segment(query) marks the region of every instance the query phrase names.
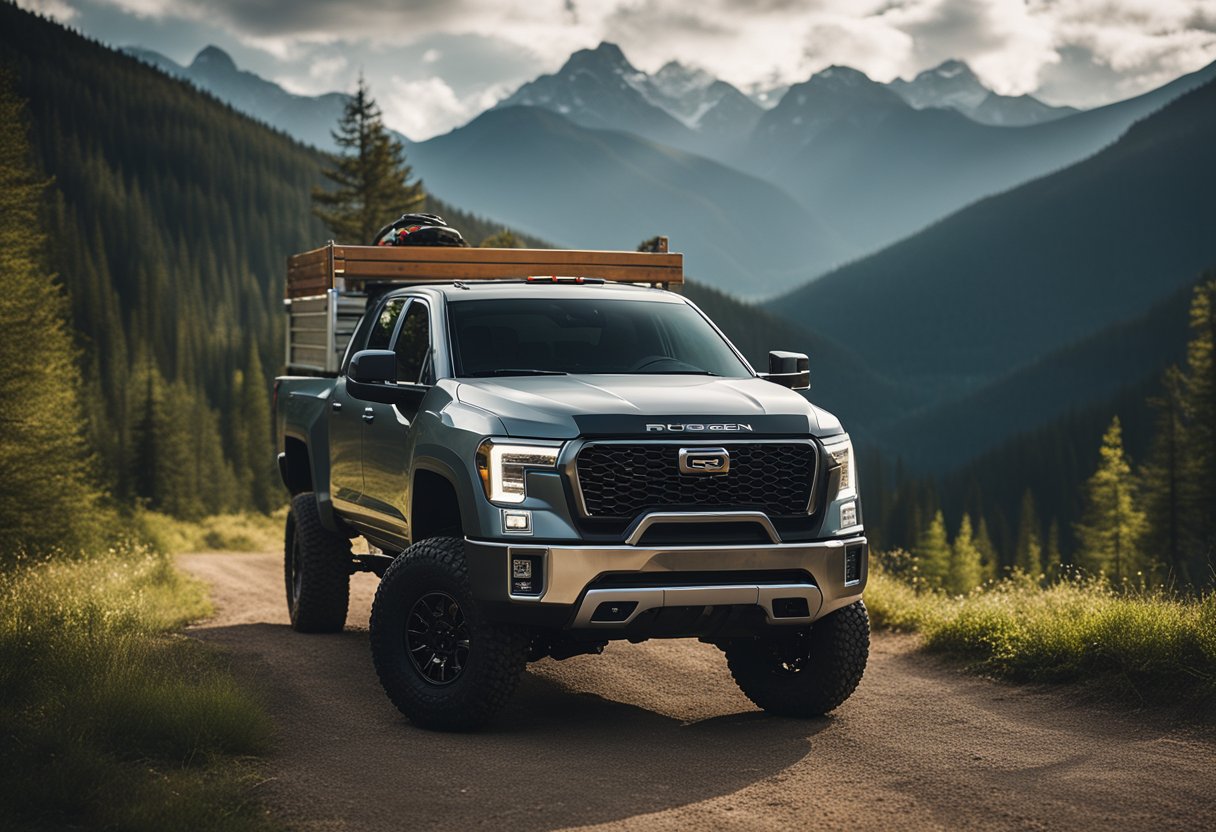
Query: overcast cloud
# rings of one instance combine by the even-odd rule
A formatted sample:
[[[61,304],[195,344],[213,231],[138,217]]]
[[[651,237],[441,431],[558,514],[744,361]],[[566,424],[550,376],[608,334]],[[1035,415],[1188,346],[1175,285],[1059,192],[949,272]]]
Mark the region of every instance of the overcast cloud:
[[[696,4],[667,0],[54,0],[18,0],[114,45],[144,45],[183,63],[211,42],[232,53],[238,64],[298,92],[310,94],[350,89],[359,70],[365,71],[390,124],[416,140],[456,127],[526,80],[559,67],[572,51],[606,40],[617,42],[636,65],[652,71],[671,58],[702,67],[743,88],[801,81],[830,64],[852,65],[880,81],[909,77],[948,58],[963,58],[991,88],[1006,94],[1032,93],[1051,103],[1089,107],[1137,94],[1216,60],[1216,0],[700,0]]]

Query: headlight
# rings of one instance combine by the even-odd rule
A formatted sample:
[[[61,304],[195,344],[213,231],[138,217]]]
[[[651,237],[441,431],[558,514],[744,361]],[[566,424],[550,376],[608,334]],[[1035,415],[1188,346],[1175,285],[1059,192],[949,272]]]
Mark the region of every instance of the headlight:
[[[552,468],[556,466],[561,443],[519,443],[503,439],[498,440],[486,439],[477,447],[476,464],[487,497],[492,503],[515,504],[523,502],[526,496],[525,485],[526,470],[530,468]]]
[[[847,438],[842,441],[825,444],[825,449],[841,469],[839,485],[836,494],[831,498],[837,500],[855,497],[857,493],[856,463],[851,441]]]

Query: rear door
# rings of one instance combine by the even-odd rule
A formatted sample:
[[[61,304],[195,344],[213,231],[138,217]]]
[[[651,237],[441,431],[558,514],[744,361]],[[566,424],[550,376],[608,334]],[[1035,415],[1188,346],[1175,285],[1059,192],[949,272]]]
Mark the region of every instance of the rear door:
[[[410,497],[409,488],[410,432],[423,398],[434,382],[435,329],[429,304],[425,299],[413,297],[405,310],[391,347],[397,353],[397,384],[414,394],[403,404],[369,403],[372,418],[364,424],[363,444],[364,504],[378,527],[395,536],[409,539],[406,518]]]

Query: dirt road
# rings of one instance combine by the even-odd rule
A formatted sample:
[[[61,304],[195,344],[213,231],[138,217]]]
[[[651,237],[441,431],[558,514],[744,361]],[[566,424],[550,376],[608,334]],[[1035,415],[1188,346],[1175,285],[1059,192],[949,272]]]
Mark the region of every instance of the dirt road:
[[[610,645],[603,656],[533,664],[510,706],[490,731],[469,735],[434,734],[414,728],[388,703],[371,668],[365,628],[376,578],[356,575],[347,633],[333,636],[298,636],[287,627],[280,558],[277,554],[189,554],[180,563],[212,585],[219,614],[193,633],[230,651],[238,674],[263,690],[282,735],[271,761],[267,797],[296,829],[325,830],[626,828],[631,829],[1216,829],[1216,735],[1172,722],[1168,716],[1076,702],[1074,693],[995,684],[914,652],[909,638],[876,636],[868,672],[858,691],[832,718],[804,721],[767,717],[738,693],[716,648],[684,641]]]

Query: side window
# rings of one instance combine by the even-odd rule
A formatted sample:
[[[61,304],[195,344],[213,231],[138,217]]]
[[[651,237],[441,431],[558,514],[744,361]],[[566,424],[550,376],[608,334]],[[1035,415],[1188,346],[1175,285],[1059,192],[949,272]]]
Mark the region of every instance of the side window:
[[[428,308],[422,301],[414,300],[409,306],[404,319],[394,348],[397,356],[397,380],[403,383],[429,383],[431,379],[430,362],[430,345]]]
[[[406,298],[394,298],[384,304],[374,322],[365,349],[389,349],[395,327],[399,316],[406,302]]]

